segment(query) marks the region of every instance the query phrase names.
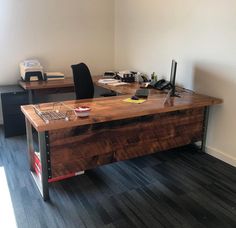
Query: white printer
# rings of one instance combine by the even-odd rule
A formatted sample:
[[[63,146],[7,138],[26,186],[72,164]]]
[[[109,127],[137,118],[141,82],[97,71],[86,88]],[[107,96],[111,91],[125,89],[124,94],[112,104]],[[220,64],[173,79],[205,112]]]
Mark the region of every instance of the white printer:
[[[31,81],[44,80],[44,77],[43,68],[40,63],[37,59],[33,59],[29,60],[26,60],[20,63],[20,70],[21,78],[25,81]]]

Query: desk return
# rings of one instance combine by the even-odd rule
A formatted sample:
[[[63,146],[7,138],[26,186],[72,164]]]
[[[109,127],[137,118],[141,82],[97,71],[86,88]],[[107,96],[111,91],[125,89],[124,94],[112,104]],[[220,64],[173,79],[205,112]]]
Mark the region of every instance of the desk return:
[[[182,92],[180,97],[171,97],[169,103],[163,104],[166,95],[162,93],[157,93],[151,94],[145,102],[141,104],[135,104],[124,102],[124,98],[131,97],[126,95],[115,97],[70,101],[63,102],[64,104],[73,108],[80,106],[89,106],[92,110],[90,116],[86,118],[79,118],[69,121],[60,120],[46,124],[35,112],[32,105],[22,106],[21,108],[26,118],[28,150],[31,171],[42,195],[45,200],[49,198],[49,194],[48,183],[76,175],[78,172],[96,167],[101,165],[132,158],[189,144],[194,142],[201,141],[205,144],[208,107],[212,105],[221,103],[223,100],[188,92]],[[38,134],[39,144],[39,151],[41,163],[41,174],[39,179],[35,174],[34,163],[35,150],[32,141],[32,125]],[[49,106],[53,104],[44,104]]]

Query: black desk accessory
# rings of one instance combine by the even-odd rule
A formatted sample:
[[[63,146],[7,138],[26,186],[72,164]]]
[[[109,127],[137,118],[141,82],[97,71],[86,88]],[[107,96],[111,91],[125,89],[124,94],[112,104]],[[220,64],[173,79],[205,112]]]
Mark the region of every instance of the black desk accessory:
[[[117,73],[113,71],[108,71],[104,72],[104,77],[106,77],[110,78],[115,77]]]
[[[175,82],[177,67],[177,62],[174,60],[172,60],[171,69],[170,79],[171,91],[172,89],[171,94],[171,96],[176,96],[175,93]]]
[[[147,98],[149,94],[149,90],[147,89],[140,89],[136,90],[135,96],[137,96],[137,97],[146,99]]]
[[[139,100],[139,97],[135,95],[130,98],[133,100]]]

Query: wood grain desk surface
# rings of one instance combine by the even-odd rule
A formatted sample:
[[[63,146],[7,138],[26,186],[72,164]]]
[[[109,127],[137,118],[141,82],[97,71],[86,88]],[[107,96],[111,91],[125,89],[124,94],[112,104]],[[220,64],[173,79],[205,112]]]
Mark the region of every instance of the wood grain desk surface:
[[[141,104],[137,104],[125,102],[123,100],[133,95],[137,88],[139,88],[139,83],[131,83],[130,85],[118,86],[99,85],[127,95],[123,95],[114,97],[98,98],[67,101],[63,103],[73,109],[79,106],[88,106],[92,109],[89,117],[81,118],[74,118],[70,121],[60,120],[53,121],[48,124],[45,123],[35,112],[32,105],[21,106],[21,109],[24,114],[38,132],[60,129],[90,124],[106,122],[125,119],[142,116],[174,111],[194,108],[214,105],[222,103],[221,99],[198,94],[183,90],[179,93],[181,97],[171,97],[168,103],[164,103],[166,97],[166,93],[151,89],[147,101]],[[53,103],[40,104],[42,109],[51,108]],[[93,81],[97,84],[98,77]]]
[[[73,77],[69,77],[67,78],[58,80],[40,81],[36,81],[26,82],[21,80],[20,79],[19,84],[23,89],[28,90],[40,90],[54,88],[61,88],[74,87]]]
[[[73,88],[74,86],[74,82],[72,77],[66,77],[68,78],[58,80],[40,81],[34,81],[28,82],[20,80],[19,83],[19,84],[23,89],[28,90],[41,90],[57,88]],[[102,87],[113,90],[115,89],[116,92],[123,94],[130,94],[134,92],[138,87],[139,89],[139,84],[135,83],[133,83],[126,85],[117,87],[106,85],[103,84]],[[98,82],[98,80],[102,78],[102,76],[93,76],[92,78],[94,83],[100,86],[102,85]]]

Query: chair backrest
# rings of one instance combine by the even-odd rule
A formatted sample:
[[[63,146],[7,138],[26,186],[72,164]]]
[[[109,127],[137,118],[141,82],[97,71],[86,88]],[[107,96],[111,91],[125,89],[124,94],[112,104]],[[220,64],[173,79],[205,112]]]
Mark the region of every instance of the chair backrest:
[[[74,83],[75,85],[76,99],[80,99],[93,98],[94,94],[94,87],[91,75],[89,69],[86,64],[82,63],[74,65],[71,65],[73,73]]]

